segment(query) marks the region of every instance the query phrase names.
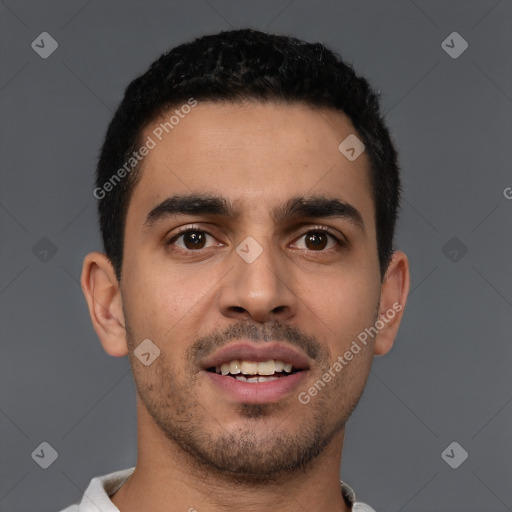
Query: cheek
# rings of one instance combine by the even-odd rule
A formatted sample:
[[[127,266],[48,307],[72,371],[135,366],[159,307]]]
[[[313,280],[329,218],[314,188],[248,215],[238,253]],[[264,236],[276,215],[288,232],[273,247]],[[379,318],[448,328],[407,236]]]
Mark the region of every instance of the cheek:
[[[341,396],[350,397],[350,400],[355,401],[352,405],[354,407],[364,389],[370,370],[373,358],[371,347],[369,346],[360,345],[361,351],[355,354],[351,350],[345,351],[342,357],[344,362],[340,372],[335,372],[336,390],[336,395]],[[346,359],[347,352],[350,353],[350,360]]]
[[[366,344],[361,342],[358,336],[375,323],[379,297],[379,288],[373,279],[362,279],[358,276],[352,275],[336,276],[329,280],[327,290],[319,286],[314,294],[306,295],[308,299],[307,305],[315,313],[317,329],[315,333],[319,340],[323,338],[329,352],[329,361],[321,371],[328,371],[327,366],[332,365],[341,357],[343,368],[336,375],[334,387],[340,386],[351,389],[351,393],[357,394],[367,377],[373,358],[373,339],[367,338]]]
[[[380,291],[379,282],[371,275],[361,272],[342,272],[321,277],[317,275],[311,275],[304,280],[301,294],[303,299],[309,308],[318,313],[321,319],[325,319],[325,323],[337,333],[358,334],[352,330],[363,329],[374,322],[378,304]]]
[[[145,330],[162,335],[168,331],[192,310],[209,288],[203,279],[196,272],[194,276],[185,276],[179,272],[163,269],[154,265],[141,265],[126,278],[123,296],[126,312],[129,317],[131,328],[137,331]]]
[[[175,358],[167,353],[164,349],[157,358],[153,361],[150,366],[146,366],[140,363],[134,355],[131,356],[131,366],[138,393],[150,411],[153,417],[165,420],[171,410],[176,415],[184,403],[183,397],[189,395],[188,385],[188,381],[183,377],[180,366],[173,362]]]

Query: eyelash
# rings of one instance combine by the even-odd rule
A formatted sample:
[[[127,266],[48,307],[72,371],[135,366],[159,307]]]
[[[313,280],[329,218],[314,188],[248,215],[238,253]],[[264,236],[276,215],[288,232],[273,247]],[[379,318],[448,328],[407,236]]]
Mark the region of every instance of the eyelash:
[[[314,232],[319,232],[327,234],[333,238],[337,243],[339,247],[320,251],[310,251],[313,252],[329,252],[339,250],[347,246],[347,242],[334,233],[332,229],[324,226],[315,226],[307,230],[301,237],[300,236],[297,240],[309,233]],[[214,238],[209,232],[199,228],[198,226],[189,226],[191,225],[180,228],[165,244],[165,246],[171,246],[180,237],[190,232],[197,232],[204,233]],[[200,252],[202,249],[194,250],[190,250],[178,248],[181,251],[185,251],[189,253]]]

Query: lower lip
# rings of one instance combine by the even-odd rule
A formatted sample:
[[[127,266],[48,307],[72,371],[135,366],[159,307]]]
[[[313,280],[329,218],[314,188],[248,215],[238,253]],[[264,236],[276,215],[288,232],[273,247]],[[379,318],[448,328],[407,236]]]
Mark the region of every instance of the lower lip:
[[[309,371],[303,370],[285,377],[281,377],[275,380],[265,382],[251,383],[239,381],[235,378],[227,376],[223,376],[213,372],[204,371],[208,377],[216,388],[234,400],[249,403],[269,403],[276,402],[283,399],[299,387],[305,380]]]

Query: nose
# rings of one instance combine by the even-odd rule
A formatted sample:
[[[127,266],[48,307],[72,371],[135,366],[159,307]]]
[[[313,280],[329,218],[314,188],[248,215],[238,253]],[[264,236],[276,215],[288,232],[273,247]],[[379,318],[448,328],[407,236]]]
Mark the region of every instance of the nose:
[[[231,255],[232,271],[227,275],[220,293],[220,307],[223,315],[230,318],[243,319],[250,319],[256,322],[267,322],[275,319],[283,321],[288,320],[296,314],[298,302],[298,298],[294,290],[294,281],[293,270],[276,248],[272,248],[269,243],[249,238],[246,244],[242,243]]]

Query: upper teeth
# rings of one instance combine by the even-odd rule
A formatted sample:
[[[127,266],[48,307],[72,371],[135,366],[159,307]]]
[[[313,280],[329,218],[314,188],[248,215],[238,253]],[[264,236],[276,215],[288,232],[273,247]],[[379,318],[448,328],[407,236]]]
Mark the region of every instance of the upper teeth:
[[[282,372],[283,370],[289,374],[292,370],[292,364],[286,364],[282,361],[275,360],[271,360],[263,362],[257,362],[233,360],[233,361],[221,365],[216,367],[216,372],[224,375],[231,374],[236,375],[241,373],[247,375],[272,375],[276,372]]]

